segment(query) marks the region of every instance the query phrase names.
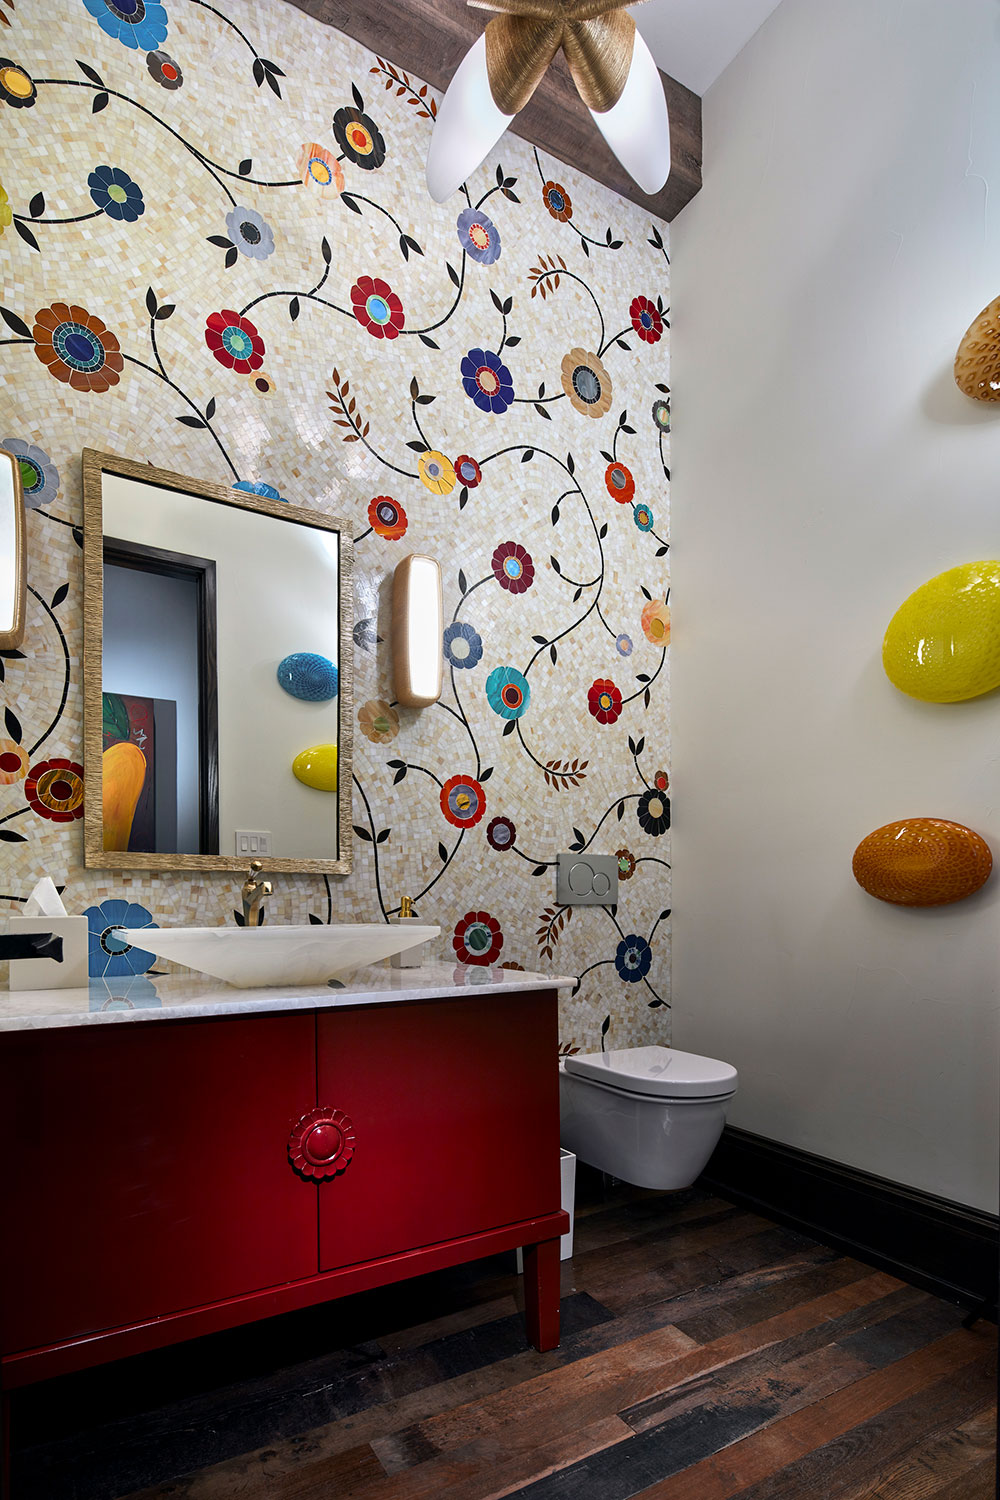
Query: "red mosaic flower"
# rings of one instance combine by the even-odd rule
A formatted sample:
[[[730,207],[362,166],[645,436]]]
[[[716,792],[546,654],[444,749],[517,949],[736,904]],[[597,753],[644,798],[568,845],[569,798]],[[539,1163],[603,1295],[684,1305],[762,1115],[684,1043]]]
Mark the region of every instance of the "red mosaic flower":
[[[480,465],[474,459],[467,455],[460,455],[455,459],[454,467],[457,478],[462,485],[468,488],[475,488],[480,484],[482,477],[482,471]]]
[[[669,777],[667,772],[663,770],[657,770],[654,775],[653,780],[653,784],[658,790],[664,792],[668,790],[669,786]]]
[[[625,464],[615,461],[608,465],[605,475],[606,488],[614,500],[621,504],[632,502],[635,491],[635,484],[633,475]]]
[[[459,775],[450,778],[444,783],[439,798],[441,809],[448,822],[459,828],[471,827],[479,822],[484,815],[486,804],[485,793],[480,783],[471,777]]]
[[[54,822],[70,822],[82,817],[84,810],[84,787],[83,766],[60,757],[36,764],[31,768],[24,785],[25,795],[32,808],[41,816]]]
[[[488,967],[499,956],[504,944],[504,937],[498,921],[489,913],[482,911],[469,911],[458,924],[452,941],[452,945],[461,963]]]
[[[492,556],[492,568],[499,585],[512,594],[520,594],[526,591],[533,583],[535,572],[530,554],[519,544],[509,540],[497,547]]]
[[[351,289],[350,293],[353,313],[358,322],[375,338],[395,339],[404,326],[405,317],[400,299],[383,279],[361,276]]]
[[[513,847],[516,839],[516,826],[510,818],[503,816],[499,816],[491,821],[487,827],[487,839],[492,848],[501,852],[505,851]]]
[[[639,294],[630,303],[629,313],[633,328],[642,341],[652,344],[656,343],[661,339],[663,332],[663,319],[655,304],[646,297]]]
[[[216,359],[227,368],[235,370],[238,374],[249,374],[262,366],[265,352],[265,345],[254,324],[233,309],[224,309],[209,315],[206,323],[205,336],[206,343]]]
[[[590,714],[601,724],[613,723],[619,718],[622,710],[622,698],[619,690],[612,681],[605,679],[596,679],[588,691],[588,705]]]
[[[376,534],[388,540],[396,540],[401,538],[407,530],[408,521],[404,508],[389,496],[375,496],[368,506],[368,518]]]

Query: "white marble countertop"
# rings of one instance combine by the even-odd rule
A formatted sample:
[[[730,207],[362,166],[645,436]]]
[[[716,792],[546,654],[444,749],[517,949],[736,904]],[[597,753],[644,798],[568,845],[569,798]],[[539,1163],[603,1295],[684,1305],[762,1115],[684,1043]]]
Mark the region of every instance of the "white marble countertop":
[[[0,991],[0,1032],[142,1021],[374,1005],[437,998],[458,998],[469,992],[503,995],[531,990],[571,988],[577,981],[572,977],[498,968],[427,962],[418,968],[396,969],[386,963],[357,969],[325,984],[293,987],[240,989],[203,975],[138,976],[111,980],[95,979],[85,988],[11,991]]]

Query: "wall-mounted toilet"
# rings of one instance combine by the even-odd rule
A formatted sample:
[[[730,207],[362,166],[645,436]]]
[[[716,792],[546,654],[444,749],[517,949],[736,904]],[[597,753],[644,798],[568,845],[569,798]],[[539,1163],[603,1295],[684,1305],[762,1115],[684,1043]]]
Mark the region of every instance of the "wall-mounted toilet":
[[[564,1058],[560,1065],[561,1145],[583,1161],[626,1182],[649,1188],[672,1190],[689,1186],[705,1167],[723,1130],[729,1100],[737,1092],[737,1069],[724,1062],[658,1046],[646,1046]]]

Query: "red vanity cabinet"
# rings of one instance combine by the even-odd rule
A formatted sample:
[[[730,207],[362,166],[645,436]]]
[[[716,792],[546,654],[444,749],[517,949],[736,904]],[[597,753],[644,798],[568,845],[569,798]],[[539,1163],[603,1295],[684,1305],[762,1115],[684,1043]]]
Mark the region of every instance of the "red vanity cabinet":
[[[569,1226],[559,1202],[556,990],[475,995],[464,989],[453,998],[187,1019],[148,1019],[0,1032],[0,1375],[4,1389],[523,1245],[528,1336],[542,1349],[558,1343],[558,1237]]]

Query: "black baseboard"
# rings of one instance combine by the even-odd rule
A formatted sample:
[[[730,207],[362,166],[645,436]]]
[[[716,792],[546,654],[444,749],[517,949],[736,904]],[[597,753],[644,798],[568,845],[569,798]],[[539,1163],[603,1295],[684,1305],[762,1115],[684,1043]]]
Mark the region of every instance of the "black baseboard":
[[[1000,1221],[994,1216],[733,1127],[727,1127],[700,1181],[722,1196],[797,1229],[911,1283],[995,1318],[1000,1264]]]

